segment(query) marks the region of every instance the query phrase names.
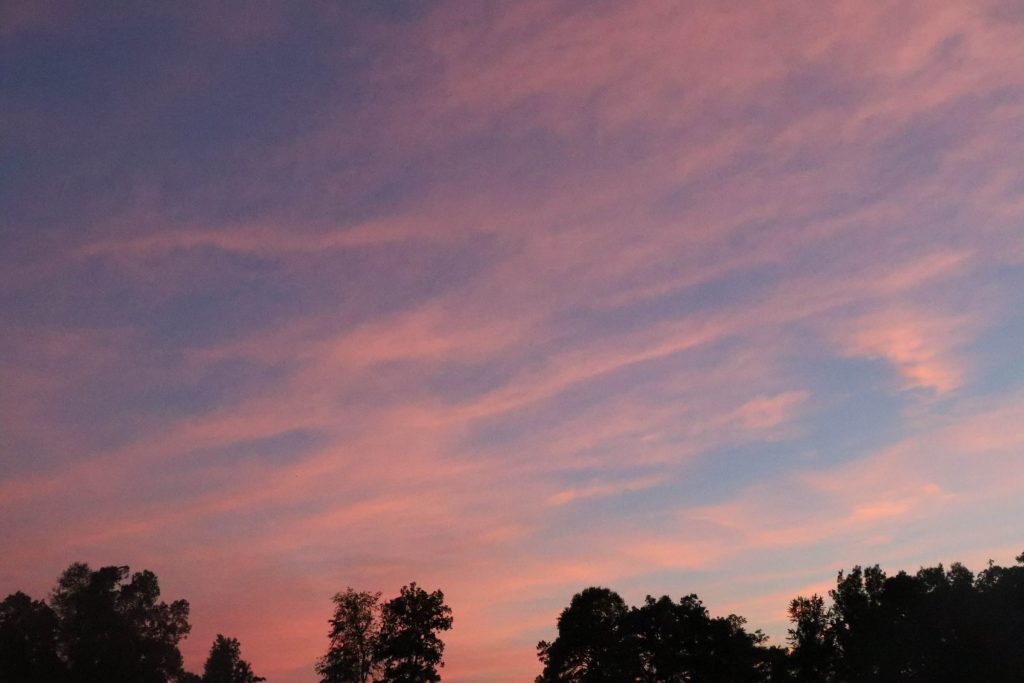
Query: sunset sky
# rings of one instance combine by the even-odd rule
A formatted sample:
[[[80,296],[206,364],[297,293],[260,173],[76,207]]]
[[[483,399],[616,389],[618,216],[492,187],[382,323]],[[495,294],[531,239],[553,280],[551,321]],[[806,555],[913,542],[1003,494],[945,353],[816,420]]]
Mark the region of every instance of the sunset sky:
[[[76,3],[38,1],[0,3],[0,596],[20,589],[43,598],[70,561],[153,569],[167,599],[189,599],[194,629],[184,646],[188,667],[199,670],[216,632],[240,638],[243,656],[272,683],[313,683],[315,659],[325,652],[331,595],[349,586],[392,594],[408,581],[443,590],[454,612],[443,677],[454,683],[518,683],[539,674],[535,642],[555,635],[555,618],[577,590],[608,585],[633,604],[648,594],[699,594],[714,615],[738,612],[784,645],[788,599],[828,589],[838,568],[877,562],[892,570],[945,561],[1010,563],[1024,548],[1024,9],[1022,1],[443,1]]]

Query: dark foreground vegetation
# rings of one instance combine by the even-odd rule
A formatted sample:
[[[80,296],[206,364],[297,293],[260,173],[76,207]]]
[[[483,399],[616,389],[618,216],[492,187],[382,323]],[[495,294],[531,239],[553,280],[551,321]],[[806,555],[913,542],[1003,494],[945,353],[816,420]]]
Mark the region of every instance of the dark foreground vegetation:
[[[96,570],[77,562],[64,571],[48,600],[35,600],[19,591],[0,602],[0,683],[257,683],[263,680],[241,656],[240,641],[217,634],[201,675],[185,671],[178,643],[190,633],[188,601],[161,602],[157,578],[150,570],[130,574],[128,567],[106,567]],[[441,680],[436,667],[442,666],[443,643],[437,634],[451,628],[452,618],[441,591],[427,592],[412,582],[393,599],[381,604],[380,594],[349,590],[334,597],[335,611],[330,623],[328,653],[316,664],[317,671],[326,682],[433,683]]]
[[[877,565],[840,572],[828,599],[815,595],[791,600],[788,647],[769,646],[760,631],[748,631],[742,616],[711,617],[697,596],[649,598],[641,605],[630,607],[612,590],[592,586],[575,595],[557,620],[557,638],[537,645],[543,670],[536,683],[675,683],[685,681],[724,683],[792,681],[836,682],[887,681],[944,682],[983,681],[995,683],[1024,680],[1024,553],[1013,567],[991,564],[976,574],[958,563],[888,576]],[[18,591],[0,602],[0,683],[255,683],[262,680],[242,657],[238,640],[217,635],[201,675],[185,671],[178,645],[190,632],[187,601],[162,602],[156,576],[148,571],[130,574],[127,567],[91,568],[75,563],[64,572],[47,600],[36,600]],[[452,616],[441,591],[427,592],[412,582],[386,603],[380,594],[350,590],[335,595],[326,654],[315,664],[322,683],[436,683],[445,647],[439,634],[452,628]]]
[[[558,619],[558,638],[537,646],[544,668],[536,683],[574,682],[585,683],[662,683],[692,681],[721,683],[794,681],[847,683],[900,681],[947,683],[1024,681],[1024,553],[1013,567],[990,565],[976,575],[960,564],[923,568],[913,575],[902,571],[889,577],[877,565],[839,573],[828,602],[820,596],[798,597],[790,602],[789,648],[768,646],[760,631],[747,632],[742,616],[711,617],[695,594],[678,600],[648,598],[640,607],[628,607],[617,594],[605,588],[589,588],[576,595]]]

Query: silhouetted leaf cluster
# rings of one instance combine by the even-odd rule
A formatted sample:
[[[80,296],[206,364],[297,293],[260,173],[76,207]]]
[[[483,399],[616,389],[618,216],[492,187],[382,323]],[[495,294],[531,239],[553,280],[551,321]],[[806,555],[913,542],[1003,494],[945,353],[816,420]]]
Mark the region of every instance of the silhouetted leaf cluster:
[[[240,641],[217,634],[201,675],[185,671],[178,644],[190,633],[188,601],[161,602],[157,578],[150,570],[130,574],[128,567],[109,566],[94,570],[84,563],[74,563],[65,570],[48,600],[34,600],[21,591],[10,595],[0,604],[0,683],[259,683],[264,681],[241,656]],[[315,667],[325,683],[436,683],[441,680],[437,667],[443,667],[444,644],[438,634],[451,628],[453,619],[440,589],[429,593],[411,582],[395,598],[381,605],[380,594],[349,590],[334,597],[335,611],[331,623],[329,651]]]
[[[738,683],[894,681],[944,683],[975,681],[998,683],[1024,680],[1024,553],[1012,567],[991,563],[976,575],[962,565],[925,567],[913,574],[901,571],[889,577],[878,565],[841,571],[829,596],[797,597],[789,603],[789,648],[769,646],[760,631],[749,632],[742,616],[712,617],[697,596],[648,598],[632,608],[608,588],[590,587],[577,594],[558,618],[556,639],[537,644],[543,670],[536,683]],[[263,681],[242,658],[239,641],[217,634],[201,675],[185,672],[178,644],[190,631],[187,601],[162,602],[157,577],[150,571],[130,573],[128,567],[92,568],[77,562],[68,567],[47,600],[36,600],[19,591],[0,601],[0,683],[257,683]],[[348,590],[334,596],[327,654],[315,666],[322,683],[439,683],[444,649],[440,634],[452,628],[452,614],[441,591],[428,592],[410,582],[394,599],[381,603],[381,594]]]
[[[760,675],[775,652],[760,645],[765,639],[759,632],[749,633],[744,628],[745,620],[735,615],[712,618],[696,595],[688,595],[676,602],[665,596],[658,599],[649,596],[640,607],[628,607],[620,596],[607,588],[591,587],[576,595],[558,619],[558,636],[554,641],[538,643],[538,655],[545,668],[536,683],[578,682],[582,683],[669,682],[680,681],[739,682],[764,680]]]
[[[74,563],[62,574],[48,601],[34,600],[20,592],[8,596],[0,605],[0,681],[11,683],[255,683],[265,680],[254,675],[248,663],[241,660],[238,641],[218,635],[202,677],[184,671],[178,644],[190,632],[188,603],[183,599],[168,604],[159,600],[160,592],[157,578],[150,570],[130,574],[128,566],[109,566],[94,570],[84,563]]]
[[[254,674],[249,663],[241,659],[239,640],[218,634],[213,645],[209,656],[205,664],[202,679],[203,683],[259,683],[265,679]]]
[[[335,612],[331,622],[329,650],[316,667],[323,683],[435,683],[442,680],[436,668],[444,666],[442,658],[444,645],[437,633],[451,629],[453,621],[450,608],[444,603],[444,594],[439,590],[429,593],[413,583],[401,588],[399,595],[385,604],[380,603],[380,593],[359,592],[350,588],[334,596]]]
[[[831,605],[827,607],[821,596],[799,597],[790,602],[789,613],[793,626],[790,631],[792,680],[802,681],[1024,681],[1024,554],[1012,568],[990,565],[976,576],[961,564],[921,568],[914,576],[903,571],[889,577],[877,565],[865,568],[859,566],[838,575],[836,588],[830,591]]]
[[[839,573],[829,601],[818,595],[794,598],[789,605],[789,648],[769,647],[760,632],[747,633],[741,616],[712,618],[694,594],[673,602],[669,597],[649,598],[640,607],[628,607],[619,595],[605,588],[589,588],[574,596],[557,621],[558,638],[538,644],[538,656],[545,668],[536,683],[641,683],[781,681],[844,683],[903,681],[945,683],[980,681],[996,683],[1024,680],[1024,558],[1022,554],[1013,568],[990,565],[976,576],[961,564],[921,568],[914,576],[902,571],[889,577],[877,565]]]

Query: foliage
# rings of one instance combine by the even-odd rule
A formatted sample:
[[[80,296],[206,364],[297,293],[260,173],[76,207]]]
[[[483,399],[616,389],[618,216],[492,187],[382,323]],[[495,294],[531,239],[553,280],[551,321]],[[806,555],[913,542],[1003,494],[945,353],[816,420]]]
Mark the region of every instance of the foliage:
[[[545,668],[536,683],[599,683],[701,681],[741,682],[759,680],[768,660],[766,649],[759,647],[764,638],[759,633],[747,634],[742,617],[711,618],[696,595],[688,595],[675,602],[666,595],[658,599],[648,596],[642,606],[629,608],[619,595],[608,589],[594,587],[575,595],[558,620],[558,637],[552,642],[538,643],[538,655]]]
[[[348,587],[345,592],[336,594],[333,599],[335,611],[330,623],[331,627],[329,634],[330,645],[327,653],[318,663],[316,669],[321,676],[322,683],[368,683],[379,668],[376,658],[376,652],[379,645],[380,623],[380,593],[360,592]]]
[[[789,641],[791,645],[789,667],[796,681],[822,681],[829,680],[834,657],[834,633],[829,627],[830,612],[826,607],[822,596],[814,595],[809,598],[797,597],[791,601],[788,610],[789,619],[793,625],[789,632]]]
[[[240,651],[240,644],[238,640],[218,634],[216,638],[204,667],[202,683],[258,683],[266,680],[254,674],[249,663],[241,658]]]
[[[439,590],[428,593],[413,582],[401,588],[399,596],[381,605],[379,593],[360,592],[350,588],[334,596],[335,609],[329,634],[330,644],[327,654],[318,662],[317,669],[323,683],[431,683],[441,680],[437,668],[442,665],[444,645],[437,633],[451,629],[452,623],[451,609],[444,603],[444,594]]]
[[[962,565],[926,567],[912,575],[902,571],[889,577],[877,565],[839,573],[829,600],[817,595],[796,598],[789,604],[789,649],[767,646],[760,632],[747,633],[742,617],[711,618],[695,594],[673,602],[669,597],[647,598],[640,607],[627,607],[620,596],[606,588],[589,588],[574,596],[557,621],[558,638],[538,644],[538,656],[544,668],[536,683],[675,683],[681,681],[794,681],[822,683],[858,683],[862,681],[953,682],[967,681],[1006,682],[1021,680],[1024,659],[1024,553],[1013,567],[990,566],[976,576]]]
[[[450,630],[453,624],[452,611],[445,603],[442,591],[427,592],[413,582],[406,586],[402,587],[398,596],[383,605],[376,658],[382,668],[380,683],[434,683],[441,680],[437,667],[443,667],[444,645],[437,632]]]
[[[26,593],[18,592],[7,597],[0,605],[0,680],[16,683],[27,683],[33,681],[58,681],[64,678],[63,664],[57,655],[57,635],[58,623],[56,615],[45,602],[32,600]]]
[[[240,659],[238,641],[217,636],[204,678],[185,671],[178,644],[190,632],[188,603],[184,599],[167,603],[159,600],[160,590],[157,576],[148,570],[131,574],[126,566],[109,566],[94,570],[84,563],[72,563],[62,574],[47,601],[35,601],[21,591],[8,596],[0,605],[0,681],[7,683],[255,683],[265,680],[253,675],[248,664]]]
[[[156,576],[147,570],[129,576],[129,567],[104,567],[93,572],[86,564],[76,563],[71,565],[61,576],[51,598],[51,605],[59,620],[57,652],[65,664],[70,681],[103,681],[107,683],[164,683],[182,674],[182,657],[176,645],[191,630],[188,621],[189,607],[187,601],[158,602],[160,591]]]
[[[955,563],[947,570],[940,566],[921,568],[914,576],[903,571],[889,577],[878,566],[853,568],[849,573],[839,572],[835,589],[830,591],[831,607],[825,610],[822,597],[796,598],[790,611],[796,627],[790,632],[792,669],[795,680],[836,681],[884,680],[905,681],[1017,681],[1024,666],[1024,571],[1021,557],[1017,566],[1005,568],[991,564],[976,577],[962,565]]]
[[[769,647],[760,631],[748,632],[742,616],[712,617],[697,596],[648,598],[632,608],[609,588],[590,587],[575,595],[557,619],[557,638],[537,645],[543,669],[536,683],[730,683],[781,682],[858,683],[862,681],[951,682],[974,680],[996,683],[1020,681],[1024,655],[1024,553],[1013,567],[990,564],[976,575],[962,565],[923,567],[913,574],[901,571],[889,577],[878,565],[840,571],[828,596],[795,597],[789,604],[789,648]],[[187,601],[162,602],[157,578],[150,570],[131,574],[126,566],[95,569],[75,562],[61,576],[48,600],[35,600],[19,591],[0,601],[0,680],[4,683],[259,683],[237,640],[217,634],[202,676],[184,671],[178,644],[189,632]],[[428,592],[411,582],[393,599],[381,604],[380,594],[347,590],[334,596],[328,653],[316,664],[322,683],[438,683],[445,649],[440,634],[452,628],[452,614],[441,591]]]
[[[628,641],[626,619],[630,611],[620,596],[607,588],[591,587],[574,596],[569,605],[561,614],[558,620],[559,637],[550,643],[542,641],[538,645],[538,656],[544,664],[544,672],[537,681],[577,681],[589,683],[620,681],[625,679],[622,673],[634,667]]]

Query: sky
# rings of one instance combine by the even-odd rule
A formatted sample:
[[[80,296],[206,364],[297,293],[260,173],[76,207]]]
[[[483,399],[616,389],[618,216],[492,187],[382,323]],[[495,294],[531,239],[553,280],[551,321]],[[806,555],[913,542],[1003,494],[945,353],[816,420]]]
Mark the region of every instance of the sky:
[[[42,598],[71,561],[154,570],[167,599],[189,599],[193,632],[183,646],[189,668],[199,669],[216,632],[240,638],[244,657],[273,682],[313,683],[313,663],[326,649],[332,595],[349,587],[392,595],[408,581],[443,590],[456,622],[446,639],[444,679],[456,683],[514,683],[537,675],[536,641],[554,637],[557,614],[585,586],[608,585],[634,605],[647,595],[698,593],[714,616],[737,612],[784,645],[788,599],[829,589],[839,568],[878,563],[891,570],[951,561],[1011,563],[1024,547],[1024,8],[1017,0],[944,1],[441,1],[80,3],[0,2],[0,595],[21,589]]]

